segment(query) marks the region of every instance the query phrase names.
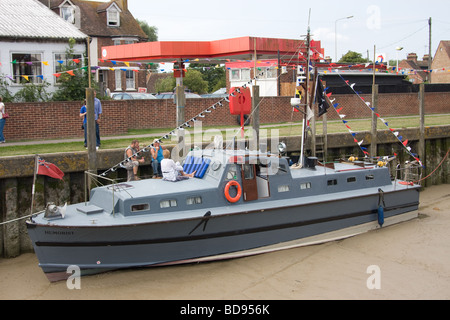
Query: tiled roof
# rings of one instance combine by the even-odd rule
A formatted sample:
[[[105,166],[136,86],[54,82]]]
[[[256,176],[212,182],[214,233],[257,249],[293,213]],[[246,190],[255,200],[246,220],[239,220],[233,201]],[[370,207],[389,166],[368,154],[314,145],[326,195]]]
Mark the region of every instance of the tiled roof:
[[[127,10],[122,10],[120,17],[120,27],[108,27],[106,24],[106,12],[98,12],[99,8],[104,9],[108,8],[114,1],[106,3],[91,1],[71,0],[74,4],[80,7],[82,13],[81,20],[81,30],[91,36],[109,37],[122,36],[135,36],[145,40],[147,36],[142,30],[132,14]]]
[[[142,30],[132,14],[126,8],[122,8],[120,1],[112,1],[106,2],[78,0],[69,0],[73,5],[78,6],[81,12],[81,20],[80,29],[86,34],[92,37],[111,37],[130,36],[137,37],[141,39],[147,39],[148,37]],[[120,15],[120,27],[108,27],[106,22],[106,9],[110,7],[114,2],[122,11]],[[65,0],[39,0],[43,3],[49,5],[52,10],[56,10]]]
[[[67,39],[71,38],[78,39],[84,39],[88,37],[74,26],[67,22],[37,0],[0,0],[0,37],[23,38],[56,39]]]

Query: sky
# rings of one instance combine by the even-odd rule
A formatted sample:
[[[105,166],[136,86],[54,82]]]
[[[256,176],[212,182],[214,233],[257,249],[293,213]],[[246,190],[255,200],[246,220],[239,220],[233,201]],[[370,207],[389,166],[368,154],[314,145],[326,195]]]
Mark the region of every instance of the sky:
[[[339,58],[349,50],[361,53],[365,57],[373,58],[375,45],[377,54],[384,53],[389,60],[406,59],[408,53],[416,53],[420,59],[429,51],[429,36],[428,19],[432,17],[432,55],[434,55],[440,40],[450,40],[450,0],[412,0],[342,1],[264,0],[253,1],[231,0],[226,1],[200,0],[183,1],[179,0],[162,1],[142,0],[128,0],[129,9],[135,18],[145,21],[151,26],[158,27],[158,41],[208,41],[247,36],[292,39],[303,39],[307,32],[309,11],[311,10],[310,25],[313,40],[320,40],[325,51],[325,56],[330,56],[335,62],[337,41],[337,57]]]

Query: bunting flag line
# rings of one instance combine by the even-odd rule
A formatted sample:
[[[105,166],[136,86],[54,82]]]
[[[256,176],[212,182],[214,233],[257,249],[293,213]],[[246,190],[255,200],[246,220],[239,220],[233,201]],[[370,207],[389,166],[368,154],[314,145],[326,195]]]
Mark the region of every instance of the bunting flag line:
[[[404,68],[391,67],[381,63],[377,63],[376,65],[381,69],[376,69],[376,71],[384,70],[387,73],[401,73],[407,75],[412,74],[416,74],[419,72],[431,73],[444,72],[450,72],[450,67],[443,67],[427,70],[420,70]],[[137,66],[138,69],[131,70],[135,72],[145,71],[151,73],[167,72],[179,70],[175,67],[172,69],[162,68],[158,70],[152,71],[148,69],[141,69],[142,65],[150,66],[156,64],[151,62],[144,64],[132,61],[120,61],[104,59],[98,60],[103,63],[109,62],[114,66],[118,66],[122,64],[128,68],[132,68],[132,66]],[[324,73],[332,72],[341,73],[345,73],[346,69],[351,70],[351,72],[360,71],[372,71],[372,68],[367,69],[372,63],[363,63],[345,66],[339,66],[335,63],[329,63],[328,70],[325,70]],[[270,61],[262,61],[258,60],[257,64],[261,65],[257,69],[262,72],[264,68],[269,68],[292,67],[293,71],[298,65],[289,63],[283,63],[278,66],[276,62]],[[49,66],[48,61],[18,61],[15,59],[10,63],[17,65],[23,64],[30,65],[39,64],[41,63],[46,66]],[[191,64],[190,69],[209,69],[221,67],[220,65],[217,65],[209,67],[195,67],[195,63],[199,62],[199,58],[191,60],[187,59],[183,62]],[[75,58],[73,59],[59,60],[55,61],[61,65],[65,63],[72,62],[76,64],[80,64],[82,59]],[[58,77],[62,74],[67,73],[71,75],[73,71],[82,69],[87,70],[87,67],[83,67],[61,72],[54,73],[54,77]],[[44,75],[15,75],[17,76],[21,76],[26,79],[24,76],[28,77],[28,82],[30,78],[37,77],[43,79]],[[231,59],[225,59],[228,62],[254,62],[249,60]],[[223,62],[224,59],[217,58],[204,59],[212,64],[216,61],[220,61]],[[99,66],[92,66],[92,72],[95,73]],[[323,55],[314,48],[312,50],[316,50],[315,53],[321,56]],[[2,76],[3,78],[12,79],[12,76]],[[122,71],[127,71],[129,69],[121,68]],[[175,60],[169,63],[174,63],[179,61]],[[162,62],[158,64],[164,65],[166,63]],[[114,68],[110,68],[110,70],[115,70]],[[265,67],[261,67],[264,63]],[[230,70],[229,66],[227,69]]]
[[[198,118],[205,118],[206,115],[217,109],[217,107],[222,107],[224,102],[229,102],[229,97],[237,93],[241,93],[240,88],[245,88],[255,80],[256,80],[264,74],[260,73],[245,84],[240,87],[236,87],[232,93],[231,91],[228,95],[201,112],[192,118],[185,122],[180,126],[169,132],[156,140],[159,142],[164,139],[168,139],[172,136],[177,134],[177,130],[184,130],[184,128],[189,128],[193,125],[190,124],[196,122]],[[104,177],[111,172],[115,172],[119,168],[125,168],[126,163],[131,160],[131,158],[138,156],[142,153],[147,151],[155,145],[152,143],[134,154],[126,159],[125,159],[111,168],[99,175]],[[239,129],[236,133],[236,136],[243,129],[240,126]],[[263,101],[261,99],[260,103]]]
[[[155,139],[159,142],[164,139],[168,139],[172,136],[177,134],[177,130],[184,130],[184,128],[189,128],[193,125],[190,123],[195,123],[198,118],[205,118],[206,115],[210,113],[218,107],[222,107],[224,102],[229,102],[229,96],[239,92],[239,88],[234,88],[236,89],[227,96],[223,98],[198,114],[192,118],[185,122],[180,126],[169,132],[158,139]],[[138,156],[142,153],[147,151],[155,145],[152,143],[121,162],[99,175],[104,177],[111,172],[115,171],[119,168],[125,168],[125,164],[129,161],[134,157]],[[245,83],[241,88],[246,88]],[[242,128],[240,126],[239,131],[240,132]]]
[[[372,108],[370,103],[365,101],[363,97],[354,89],[355,83],[351,84],[350,84],[348,80],[345,80],[341,74],[339,74],[340,78],[348,85],[364,104],[365,106],[371,110],[372,114],[374,114],[393,134],[401,144],[408,154],[412,157],[413,157],[422,167],[423,165],[417,154],[412,153],[412,149],[408,144],[408,140],[403,141],[403,137],[402,136],[401,137],[399,132],[389,127],[389,123],[383,118],[382,118],[380,114],[376,112],[374,107],[373,106]]]

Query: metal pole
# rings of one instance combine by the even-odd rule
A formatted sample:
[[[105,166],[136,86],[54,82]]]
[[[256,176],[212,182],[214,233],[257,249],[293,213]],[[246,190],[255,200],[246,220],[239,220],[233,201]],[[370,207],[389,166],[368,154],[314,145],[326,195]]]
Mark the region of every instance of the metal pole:
[[[428,69],[428,82],[431,83],[432,83],[431,74],[432,56],[432,18],[430,17],[428,22],[429,26],[429,50]]]
[[[420,86],[419,97],[419,107],[420,123],[419,144],[419,157],[424,163],[425,157],[425,84],[421,82]]]
[[[35,155],[34,175],[33,179],[32,192],[31,207],[30,214],[32,215],[34,210],[34,206],[35,192],[35,188],[36,180],[38,169],[38,155]]]
[[[377,153],[377,117],[375,113],[377,113],[378,105],[378,85],[376,85],[375,73],[376,71],[376,46],[374,46],[374,52],[373,71],[373,75],[372,98],[372,106],[373,110],[372,115],[372,124],[371,135],[370,156],[375,157]]]

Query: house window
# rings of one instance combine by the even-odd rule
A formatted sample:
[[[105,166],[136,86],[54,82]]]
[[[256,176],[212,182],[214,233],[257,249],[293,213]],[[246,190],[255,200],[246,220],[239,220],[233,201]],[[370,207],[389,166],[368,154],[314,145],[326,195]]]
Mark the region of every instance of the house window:
[[[250,69],[233,69],[231,70],[230,71],[230,80],[233,81],[246,81],[250,80]]]
[[[114,6],[107,10],[107,22],[108,26],[119,27],[120,25],[120,14],[119,10],[115,7]]]
[[[67,4],[62,7],[61,8],[61,17],[68,22],[74,24],[75,22],[75,11],[73,7],[73,6]]]
[[[42,63],[41,54],[21,53],[12,53],[12,60],[14,82],[18,84],[31,82],[34,83],[39,84],[43,82],[42,75]]]
[[[115,70],[115,83],[116,91],[122,91],[122,77],[121,70]]]
[[[126,72],[125,70],[126,76],[126,89],[129,90],[135,90],[135,72],[132,70],[127,70]]]
[[[54,54],[54,72],[56,73],[60,73],[69,70],[81,68],[82,66],[83,57],[82,54],[72,54],[70,57],[64,53],[60,54],[56,53],[58,54]],[[56,78],[56,83],[60,83],[61,81],[59,77]]]
[[[242,69],[241,72],[241,79],[242,81],[246,81],[250,80],[250,69]]]
[[[240,71],[239,69],[235,69],[230,71],[230,76],[231,80],[236,81],[240,80]]]
[[[268,70],[267,68],[267,72],[266,74],[268,79],[271,78],[276,78],[278,77],[277,73],[277,69],[275,68],[269,68]]]

